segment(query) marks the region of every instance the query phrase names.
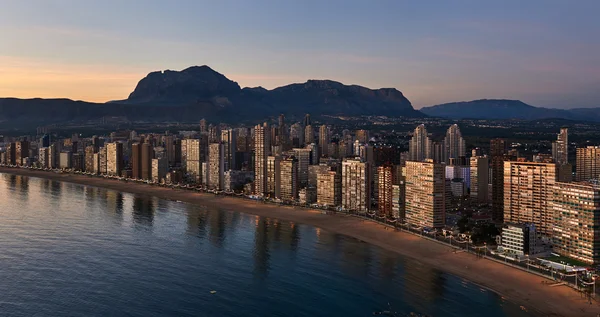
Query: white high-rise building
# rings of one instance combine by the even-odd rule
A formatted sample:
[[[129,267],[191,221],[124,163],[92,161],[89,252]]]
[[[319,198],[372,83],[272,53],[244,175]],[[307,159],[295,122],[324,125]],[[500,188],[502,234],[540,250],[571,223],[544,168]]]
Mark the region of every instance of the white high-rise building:
[[[414,134],[409,143],[409,159],[412,161],[424,161],[424,160],[432,157],[432,143],[429,137],[425,126],[422,124],[415,129]]]
[[[116,176],[120,176],[121,172],[123,168],[123,144],[119,142],[115,142],[106,144],[106,174]]]
[[[424,162],[406,161],[406,167],[405,190],[405,210],[406,222],[415,226],[433,228],[439,228],[444,226],[447,197],[445,172],[443,164],[434,163],[432,159]]]
[[[371,206],[371,190],[372,170],[370,164],[359,159],[347,159],[342,162],[342,207],[347,210],[365,212],[369,210]]]
[[[451,159],[458,159],[466,156],[466,148],[465,141],[462,136],[461,132],[457,124],[453,124],[447,131],[443,146],[443,156],[442,160],[447,164],[449,164]]]

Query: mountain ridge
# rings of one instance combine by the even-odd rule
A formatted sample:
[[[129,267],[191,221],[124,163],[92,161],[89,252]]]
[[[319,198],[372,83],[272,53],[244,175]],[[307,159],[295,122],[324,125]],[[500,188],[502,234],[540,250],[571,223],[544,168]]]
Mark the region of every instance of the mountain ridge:
[[[429,116],[453,119],[517,119],[527,120],[546,119],[556,118],[561,119],[591,121],[600,121],[600,108],[557,109],[532,106],[519,100],[503,99],[478,99],[478,100],[454,102],[442,104],[421,108],[420,111]]]

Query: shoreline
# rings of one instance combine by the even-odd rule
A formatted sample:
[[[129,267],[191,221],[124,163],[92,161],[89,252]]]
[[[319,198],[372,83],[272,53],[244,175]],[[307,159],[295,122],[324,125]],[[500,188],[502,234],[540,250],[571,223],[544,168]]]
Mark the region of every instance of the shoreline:
[[[456,275],[468,281],[499,294],[505,299],[546,316],[597,316],[600,312],[600,303],[593,300],[591,304],[575,290],[566,286],[552,287],[542,283],[545,278],[485,259],[478,258],[474,255],[464,252],[454,253],[451,247],[407,233],[393,230],[384,230],[385,225],[343,214],[325,215],[320,211],[288,206],[266,204],[251,200],[148,185],[80,175],[64,174],[34,170],[0,167],[0,173],[40,178],[73,183],[135,194],[154,196],[162,199],[177,200],[187,203],[272,218],[314,226],[335,233],[349,236],[450,274]]]

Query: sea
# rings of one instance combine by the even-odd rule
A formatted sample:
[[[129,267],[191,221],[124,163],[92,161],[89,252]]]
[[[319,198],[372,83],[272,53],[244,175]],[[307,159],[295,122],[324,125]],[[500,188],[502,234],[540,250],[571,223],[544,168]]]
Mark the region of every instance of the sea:
[[[461,278],[344,235],[336,234],[308,225],[157,198],[38,178],[0,174],[0,316],[375,316],[487,316],[536,316],[531,309],[526,311],[495,293]]]

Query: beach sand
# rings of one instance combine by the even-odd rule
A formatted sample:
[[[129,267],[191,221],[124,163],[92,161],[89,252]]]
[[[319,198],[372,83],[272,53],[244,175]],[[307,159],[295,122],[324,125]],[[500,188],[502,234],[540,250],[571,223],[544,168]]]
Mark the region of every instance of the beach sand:
[[[250,200],[161,187],[87,176],[56,173],[32,170],[0,167],[0,173],[6,173],[57,180],[125,192],[181,201],[204,206],[274,218],[282,220],[311,225],[332,232],[352,237],[412,259],[445,272],[459,276],[498,293],[507,300],[530,309],[541,312],[545,316],[597,316],[600,312],[600,303],[594,299],[591,303],[576,291],[566,286],[551,287],[541,282],[547,279],[463,252],[455,253],[453,248],[443,244],[421,238],[412,234],[396,231],[377,223],[342,214],[324,215],[321,211],[268,204]]]

